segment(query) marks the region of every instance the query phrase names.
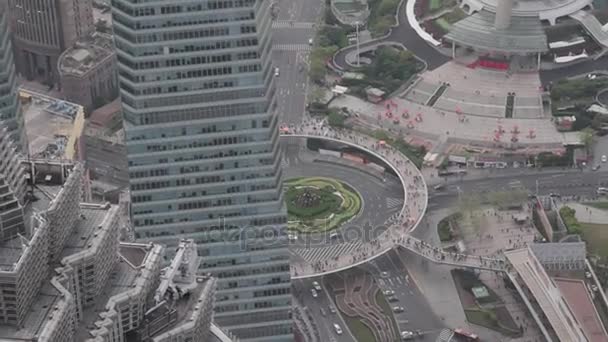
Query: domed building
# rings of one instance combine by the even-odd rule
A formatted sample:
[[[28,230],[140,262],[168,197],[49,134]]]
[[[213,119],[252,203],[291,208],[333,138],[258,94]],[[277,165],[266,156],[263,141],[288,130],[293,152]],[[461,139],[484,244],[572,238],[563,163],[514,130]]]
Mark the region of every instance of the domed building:
[[[593,12],[592,0],[460,0],[460,7],[469,15],[451,26],[451,30],[442,38],[444,45],[451,46],[453,59],[467,60],[471,66],[480,66],[492,69],[520,71],[541,69],[542,61],[553,64],[568,64],[581,59],[587,59],[604,53],[608,47],[608,24],[600,22]]]

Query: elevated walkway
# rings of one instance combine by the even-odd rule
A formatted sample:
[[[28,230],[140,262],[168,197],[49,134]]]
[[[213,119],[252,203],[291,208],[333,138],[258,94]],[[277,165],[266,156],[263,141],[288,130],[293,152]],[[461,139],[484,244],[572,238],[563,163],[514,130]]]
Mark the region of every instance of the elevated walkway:
[[[604,31],[602,24],[598,20],[592,13],[586,12],[581,10],[569,16],[581,23],[592,37],[595,39],[598,44],[605,48],[608,48],[608,32]]]

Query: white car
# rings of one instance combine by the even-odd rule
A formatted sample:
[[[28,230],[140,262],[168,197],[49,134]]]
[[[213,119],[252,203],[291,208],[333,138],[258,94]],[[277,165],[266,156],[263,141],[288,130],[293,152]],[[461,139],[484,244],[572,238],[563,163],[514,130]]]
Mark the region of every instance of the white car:
[[[401,339],[404,340],[412,340],[414,337],[414,333],[410,331],[402,331],[401,334]]]
[[[280,72],[278,67],[275,67],[274,72],[274,76],[277,77],[280,75]]]
[[[320,285],[317,281],[313,281],[312,284],[313,288],[317,291],[322,291],[322,289]]]
[[[393,312],[396,313],[400,313],[404,312],[404,308],[400,306],[397,306],[393,307]]]
[[[308,44],[312,46],[313,44],[313,40],[314,39],[310,38],[309,37]]]
[[[396,293],[394,291],[389,289],[390,290],[385,290],[384,293],[385,296],[392,296]]]
[[[606,161],[607,163],[608,159],[606,155],[602,155],[601,158],[601,162],[605,163]]]
[[[343,332],[341,328],[338,324],[337,324],[332,325],[334,326],[334,331],[335,329],[336,334],[341,335]]]
[[[296,234],[290,233],[288,235],[288,239],[293,242],[297,241],[298,237]]]
[[[317,298],[318,297],[318,293],[317,292],[315,289],[311,289],[311,293],[313,298]]]

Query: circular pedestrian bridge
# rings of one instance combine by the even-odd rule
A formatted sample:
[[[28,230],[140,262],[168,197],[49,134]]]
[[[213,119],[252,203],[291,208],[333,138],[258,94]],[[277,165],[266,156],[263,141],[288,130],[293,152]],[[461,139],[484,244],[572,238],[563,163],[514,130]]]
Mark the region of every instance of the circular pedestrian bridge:
[[[301,279],[320,276],[337,272],[365,263],[385,253],[405,241],[410,241],[409,234],[416,229],[426,211],[428,200],[427,186],[419,169],[403,154],[391,146],[382,141],[351,131],[338,131],[330,128],[320,121],[305,122],[296,128],[288,130],[282,130],[282,139],[308,138],[325,140],[346,145],[366,153],[380,160],[386,165],[390,167],[398,178],[403,189],[404,198],[402,207],[397,214],[387,218],[383,226],[360,230],[348,229],[343,233],[347,235],[338,240],[330,234],[325,234],[304,245],[295,243],[290,246],[292,279]]]

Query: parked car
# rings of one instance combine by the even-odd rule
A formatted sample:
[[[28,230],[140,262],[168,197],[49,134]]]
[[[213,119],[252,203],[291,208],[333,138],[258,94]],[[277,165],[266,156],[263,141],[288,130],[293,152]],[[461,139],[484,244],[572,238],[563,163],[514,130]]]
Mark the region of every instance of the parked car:
[[[387,300],[390,302],[397,302],[400,300],[396,297],[394,296],[391,296],[387,297]]]
[[[320,308],[320,313],[321,311],[322,316],[326,316],[326,312],[324,308]]]
[[[332,325],[334,326],[334,331],[335,329],[336,334],[341,335],[343,333],[341,327],[337,324]]]
[[[400,306],[397,306],[393,307],[393,312],[396,313],[400,313],[404,312],[404,308]]]
[[[317,292],[315,289],[311,289],[311,293],[313,298],[317,298],[318,297],[318,293]]]
[[[320,285],[317,281],[313,281],[312,284],[313,288],[317,291],[322,291],[322,289]]]
[[[329,311],[333,314],[336,314],[336,309],[335,307],[330,305],[329,307]]]
[[[385,290],[384,293],[385,296],[392,296],[396,293],[392,290],[388,289],[389,290]]]
[[[608,157],[606,155],[602,155],[601,158],[601,162],[604,163],[608,161]]]

